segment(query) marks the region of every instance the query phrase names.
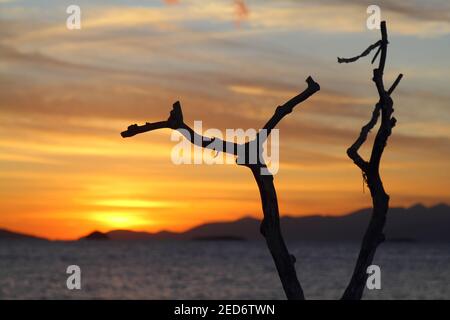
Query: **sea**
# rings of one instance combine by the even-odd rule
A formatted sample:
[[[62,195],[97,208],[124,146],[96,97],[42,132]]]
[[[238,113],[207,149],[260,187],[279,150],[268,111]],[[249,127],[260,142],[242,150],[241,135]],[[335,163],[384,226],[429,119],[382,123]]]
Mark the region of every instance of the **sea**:
[[[16,241],[0,241],[0,299],[286,299],[276,269],[264,241],[88,241],[68,242]],[[450,299],[450,243],[386,242],[379,247],[374,262],[380,269],[380,289],[365,290],[363,299]],[[359,248],[359,243],[323,243],[293,242],[287,244],[290,250],[296,257],[297,273],[307,299],[339,299],[349,281]],[[67,280],[72,274],[66,273],[70,265],[80,266],[80,289],[68,289]]]

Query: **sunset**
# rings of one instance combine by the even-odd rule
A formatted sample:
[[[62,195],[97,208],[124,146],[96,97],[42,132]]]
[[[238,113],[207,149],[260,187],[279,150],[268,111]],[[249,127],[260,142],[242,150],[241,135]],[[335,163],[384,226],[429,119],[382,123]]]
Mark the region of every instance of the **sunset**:
[[[380,26],[370,31],[368,23],[370,1],[327,0],[323,1],[190,0],[70,1],[0,0],[0,229],[55,241],[74,241],[95,231],[101,233],[122,230],[159,234],[183,234],[201,225],[263,219],[264,192],[248,167],[236,164],[236,154],[228,164],[174,163],[174,147],[184,139],[168,126],[124,139],[120,134],[132,125],[175,121],[175,103],[180,100],[184,125],[194,128],[195,122],[201,121],[203,132],[195,131],[214,140],[218,133],[231,129],[261,129],[281,106],[310,87],[309,76],[320,86],[276,125],[279,142],[279,161],[274,179],[281,221],[311,216],[342,217],[377,205],[369,175],[346,154],[381,100],[371,70],[377,67],[377,49],[354,63],[338,63],[337,57],[353,57],[378,40],[379,51],[385,50],[386,43],[380,40]],[[400,73],[404,76],[392,95],[395,118],[379,170],[390,208],[397,210],[450,206],[450,4],[447,0],[415,1],[378,1],[382,20],[387,22],[389,41],[384,78],[387,91]],[[372,145],[378,129],[374,128],[359,151],[363,159],[371,158]],[[220,151],[193,147],[191,157],[223,157]],[[69,28],[72,4],[80,8],[80,27]],[[411,237],[405,232],[397,236],[402,239]]]
[[[365,30],[364,19],[343,19],[357,11],[365,14],[363,5],[334,1],[319,5],[312,2],[249,2],[249,14],[236,29],[234,1],[183,1],[167,6],[161,0],[123,4],[103,1],[80,3],[83,9],[82,30],[67,30],[65,26],[65,3],[50,2],[44,7],[21,1],[2,3],[1,63],[1,138],[1,227],[55,239],[73,239],[95,229],[128,228],[151,231],[182,230],[204,222],[231,220],[244,216],[260,217],[259,195],[251,175],[243,169],[230,165],[195,166],[171,164],[170,129],[129,141],[120,138],[119,133],[127,124],[165,119],[174,100],[184,101],[186,121],[202,120],[208,128],[259,128],[276,107],[302,89],[304,75],[315,73],[324,89],[280,126],[280,169],[275,178],[278,185],[281,213],[296,216],[315,214],[338,215],[370,205],[370,197],[362,191],[362,179],[344,153],[363,119],[369,115],[375,98],[364,65],[358,64],[349,70],[335,63],[337,55],[351,52],[345,48],[365,43],[364,38],[376,39],[378,33]],[[383,172],[394,206],[409,206],[419,202],[429,205],[448,201],[450,197],[450,138],[447,87],[450,80],[449,46],[450,22],[439,17],[446,2],[438,3],[425,14],[402,7],[389,6],[382,13],[391,20],[392,41],[390,79],[401,70],[409,75],[397,92],[402,107],[397,110],[400,120],[390,144],[392,150],[385,156]],[[423,59],[431,53],[433,60]],[[326,12],[335,12],[335,19]],[[408,60],[402,57],[408,51]]]

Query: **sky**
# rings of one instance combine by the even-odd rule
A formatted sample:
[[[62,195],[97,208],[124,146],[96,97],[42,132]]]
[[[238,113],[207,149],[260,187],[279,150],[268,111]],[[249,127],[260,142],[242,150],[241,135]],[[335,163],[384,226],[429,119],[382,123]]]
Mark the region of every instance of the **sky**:
[[[321,86],[321,91],[299,106],[279,124],[280,164],[275,179],[281,215],[297,216],[316,214],[339,215],[371,205],[370,193],[363,190],[361,173],[345,154],[370,116],[378,95],[371,80],[370,56],[353,64],[338,64],[336,58],[356,55],[380,38],[379,31],[366,28],[367,5],[380,5],[382,19],[387,21],[390,42],[384,82],[391,84],[400,72],[405,75],[393,96],[397,123],[383,156],[381,172],[391,206],[410,206],[419,202],[428,205],[450,202],[450,1],[344,1],[232,0],[196,1],[191,0],[115,1],[0,1],[0,227],[55,239],[74,239],[95,230],[129,229],[155,232],[162,230],[181,231],[201,223],[234,220],[244,216],[262,217],[259,193],[250,170],[236,165],[174,165],[171,160],[171,151],[176,142],[171,141],[171,129],[162,129],[123,140],[119,134],[131,124],[166,120],[175,101],[181,100],[185,122],[203,121],[203,129],[260,128],[280,105],[306,88],[305,80],[310,74]],[[68,30],[66,7],[75,3],[81,7],[81,30]],[[370,141],[361,153],[367,157],[370,151]]]

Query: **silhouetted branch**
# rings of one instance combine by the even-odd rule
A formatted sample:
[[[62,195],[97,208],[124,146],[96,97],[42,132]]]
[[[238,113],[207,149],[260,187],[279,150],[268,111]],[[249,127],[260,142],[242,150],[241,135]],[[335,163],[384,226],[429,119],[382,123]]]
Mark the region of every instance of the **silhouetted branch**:
[[[168,128],[180,131],[190,142],[203,148],[213,149],[217,151],[229,153],[237,156],[239,148],[243,148],[245,145],[226,141],[216,138],[210,138],[198,134],[183,121],[182,109],[179,101],[174,103],[174,104],[168,120],[145,124],[140,126],[136,124],[130,125],[127,129],[120,134],[124,138],[131,137],[135,135],[163,128]],[[316,92],[320,90],[320,86],[309,76],[306,80],[308,87],[302,92],[288,101],[282,106],[278,107],[273,115],[263,128],[267,130],[265,135],[258,143],[262,143],[269,135],[271,131],[283,117],[292,112],[293,108],[307,99]],[[261,136],[258,134],[257,139]],[[218,148],[218,145],[223,146]],[[254,142],[252,141],[246,144]]]
[[[371,62],[371,64],[373,64],[377,58],[382,48],[381,46],[378,46],[378,48]]]
[[[352,277],[343,295],[342,299],[348,299],[352,300],[361,299],[367,280],[367,267],[371,265],[377,248],[380,243],[384,241],[385,237],[383,231],[389,206],[389,195],[385,192],[379,172],[379,166],[384,149],[392,130],[396,123],[396,119],[392,117],[393,109],[393,101],[390,96],[398,85],[402,77],[401,73],[387,92],[384,87],[383,77],[387,52],[388,39],[387,34],[386,24],[383,20],[380,25],[381,29],[381,40],[378,42],[379,50],[373,60],[380,54],[379,67],[373,70],[373,80],[376,86],[379,96],[379,101],[376,105],[369,123],[362,128],[359,137],[351,147],[347,150],[347,154],[359,168],[363,171],[363,175],[367,180],[367,184],[371,193],[373,208],[371,219],[363,239],[358,258],[353,273]],[[367,163],[358,153],[359,149],[366,140],[369,132],[376,125],[377,121],[380,116],[381,111],[381,123],[376,135],[372,148],[370,159]],[[366,55],[377,46],[372,45],[362,54]]]
[[[358,152],[363,143],[366,141],[368,135],[373,128],[376,124],[378,120],[380,113],[380,106],[381,105],[377,104],[374,109],[371,119],[366,125],[362,127],[359,137],[357,139],[351,147],[347,149],[347,154],[362,171],[367,171],[368,167],[368,162],[361,157]]]
[[[308,86],[303,92],[289,100],[284,105],[277,107],[277,108],[274,114],[264,126],[263,129],[267,129],[267,137],[273,128],[288,114],[292,112],[293,108],[299,104],[307,99],[316,92],[320,90],[319,84],[314,81],[311,76],[306,79]]]
[[[261,224],[260,230],[265,239],[274,261],[286,295],[288,299],[304,299],[303,291],[297,277],[295,266],[295,257],[289,253],[284,241],[281,231],[279,217],[278,203],[272,174],[261,174],[261,167],[265,167],[261,157],[258,157],[258,162],[254,164],[248,162],[242,163],[251,169],[258,186],[260,193],[264,217]],[[276,108],[274,114],[265,125],[263,128],[267,130],[266,135],[260,139],[260,132],[253,141],[243,144],[239,144],[220,140],[222,149],[216,147],[217,143],[215,138],[210,138],[202,136],[196,133],[188,126],[184,123],[180,102],[175,103],[167,121],[162,121],[153,123],[149,123],[139,126],[136,124],[129,126],[127,130],[121,133],[122,137],[130,137],[142,133],[163,128],[169,128],[174,130],[178,130],[192,143],[204,148],[208,148],[237,155],[239,149],[244,147],[246,151],[246,159],[251,158],[247,155],[250,143],[262,143],[267,137],[277,124],[299,104],[307,99],[316,92],[320,90],[320,86],[309,76],[306,80],[308,87],[302,92],[288,101],[283,105]],[[258,146],[258,152],[262,152],[262,148]]]
[[[237,156],[238,144],[221,140],[217,138],[210,138],[198,134],[190,127],[184,123],[180,101],[178,101],[173,104],[173,108],[167,121],[148,123],[140,126],[136,124],[130,125],[127,130],[122,132],[121,136],[125,138],[134,136],[134,135],[164,128],[168,128],[179,131],[187,139],[192,143],[200,147],[205,148],[213,149],[217,151],[227,152]],[[220,144],[223,148],[216,148]],[[220,143],[216,142],[220,140]]]
[[[403,76],[403,74],[399,74],[394,82],[388,91],[389,92],[387,92],[389,96],[391,95],[396,88],[399,83],[401,80]]]
[[[348,58],[342,58],[338,57],[338,63],[349,63],[354,62],[361,58],[362,57],[366,56],[373,50],[381,45],[381,40],[371,45],[359,55],[354,57]],[[374,60],[378,54],[379,51],[377,51]]]

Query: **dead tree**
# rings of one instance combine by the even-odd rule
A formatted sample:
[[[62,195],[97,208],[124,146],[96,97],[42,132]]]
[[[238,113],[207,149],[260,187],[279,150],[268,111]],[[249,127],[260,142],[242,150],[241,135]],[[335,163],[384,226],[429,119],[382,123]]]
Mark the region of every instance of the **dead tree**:
[[[277,107],[273,115],[261,130],[257,134],[254,140],[241,144],[216,138],[205,137],[198,134],[183,121],[182,109],[179,102],[174,103],[173,108],[168,119],[169,120],[145,124],[140,126],[136,124],[129,126],[127,130],[121,133],[122,137],[130,137],[142,133],[163,128],[169,128],[178,131],[193,144],[201,147],[231,154],[237,157],[236,162],[247,167],[251,170],[259,189],[264,217],[261,222],[260,231],[265,238],[266,242],[274,261],[286,295],[288,299],[304,299],[304,294],[295,270],[295,257],[289,253],[281,232],[277,197],[272,175],[266,170],[262,173],[267,167],[262,157],[263,145],[269,134],[284,117],[292,112],[293,108],[320,90],[320,86],[309,76],[306,80],[308,87],[302,92],[288,101],[284,105]],[[257,156],[251,154],[252,150],[256,150]]]
[[[370,121],[362,128],[359,136],[353,144],[347,151],[348,155],[362,172],[363,178],[369,188],[372,199],[373,211],[368,227],[364,236],[357,261],[350,281],[342,297],[345,300],[361,300],[368,276],[366,272],[368,267],[372,264],[378,245],[384,241],[385,237],[383,231],[389,206],[389,195],[385,192],[379,171],[381,158],[392,130],[396,123],[396,119],[392,115],[394,110],[391,95],[402,78],[401,73],[388,90],[385,90],[383,79],[385,64],[387,54],[388,38],[385,20],[380,25],[381,33],[381,40],[370,46],[361,55],[348,59],[342,58],[338,58],[338,63],[348,63],[353,62],[364,56],[368,55],[374,49],[379,48],[373,57],[372,64],[380,54],[378,67],[373,70],[373,80],[379,95],[379,99],[374,108]],[[359,149],[366,140],[370,130],[374,128],[381,114],[381,123],[374,141],[369,161],[364,160],[358,153]]]

